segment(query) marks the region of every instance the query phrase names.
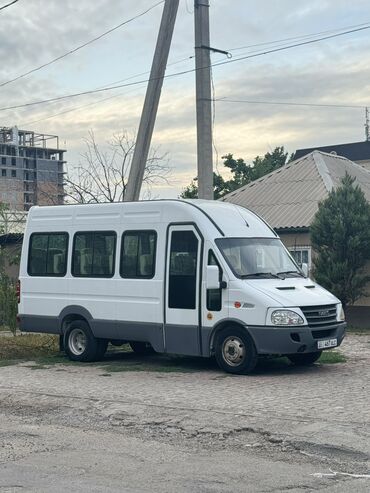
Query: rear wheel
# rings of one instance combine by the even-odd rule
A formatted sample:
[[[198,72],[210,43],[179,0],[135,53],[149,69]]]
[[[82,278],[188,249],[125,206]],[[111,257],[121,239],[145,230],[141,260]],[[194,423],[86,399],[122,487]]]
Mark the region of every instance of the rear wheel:
[[[216,337],[215,355],[218,366],[227,372],[235,374],[246,374],[252,372],[257,363],[258,357],[254,343],[250,335],[244,329],[237,327],[224,328]]]
[[[299,366],[309,366],[316,362],[320,357],[322,353],[322,351],[317,351],[319,352],[297,354],[293,354],[287,355],[288,358],[294,365]]]
[[[134,352],[139,355],[147,355],[155,353],[154,349],[153,348],[150,343],[144,342],[135,341],[131,341],[129,344]]]
[[[87,322],[80,320],[76,320],[70,324],[64,338],[64,343],[65,351],[70,359],[74,361],[89,362],[98,360],[102,358],[107,348],[107,341],[102,339],[95,339]]]

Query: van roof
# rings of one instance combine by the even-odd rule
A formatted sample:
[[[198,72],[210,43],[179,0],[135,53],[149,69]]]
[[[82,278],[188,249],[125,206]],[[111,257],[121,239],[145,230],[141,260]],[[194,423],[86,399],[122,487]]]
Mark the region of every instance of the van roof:
[[[51,206],[35,206],[30,209],[28,221],[28,226],[52,224],[54,230],[58,225],[85,224],[91,223],[91,227],[96,226],[101,222],[106,226],[108,220],[136,224],[163,222],[179,222],[212,223],[220,236],[235,237],[277,237],[276,233],[271,229],[263,219],[253,212],[243,207],[230,203],[217,201],[194,199],[189,200],[173,199],[161,199],[146,201],[93,204],[78,204]]]

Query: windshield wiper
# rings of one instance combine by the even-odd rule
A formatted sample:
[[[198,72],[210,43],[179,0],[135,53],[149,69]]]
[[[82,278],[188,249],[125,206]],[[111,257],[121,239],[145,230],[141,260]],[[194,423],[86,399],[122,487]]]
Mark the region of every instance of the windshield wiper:
[[[277,273],[278,277],[279,275],[290,274],[297,274],[302,277],[304,277],[302,273],[298,271],[294,270],[295,271],[285,271],[279,272]]]
[[[280,279],[282,278],[279,275],[271,273],[272,272],[255,272],[257,273],[246,274],[239,276],[243,279],[252,278],[254,277],[267,276]]]

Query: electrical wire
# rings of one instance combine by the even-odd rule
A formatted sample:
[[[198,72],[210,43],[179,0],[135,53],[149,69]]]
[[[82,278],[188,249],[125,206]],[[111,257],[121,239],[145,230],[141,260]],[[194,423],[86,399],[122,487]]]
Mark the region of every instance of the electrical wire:
[[[51,65],[60,60],[82,49],[110,34],[120,28],[132,22],[145,15],[158,6],[164,2],[164,0],[161,0],[144,11],[131,18],[127,20],[122,22],[114,27],[94,38],[88,41],[49,61],[24,73],[4,82],[0,83],[0,87],[3,87],[16,81],[21,79],[46,67]]]
[[[241,61],[289,49],[307,45],[349,34],[365,30],[370,29],[370,24],[368,26],[350,30],[343,32],[311,40],[301,42],[282,47],[275,48],[257,53],[248,55],[219,62],[203,67],[195,68],[171,74],[165,75],[159,79],[166,79],[188,74],[211,67],[216,67]],[[158,80],[158,78],[151,78],[125,84],[121,84],[93,90],[84,91],[67,95],[60,96],[39,101],[4,107],[0,107],[0,111],[4,111],[14,109],[24,108],[32,106],[54,102],[85,95],[103,92],[120,88],[142,84],[154,80]]]
[[[239,51],[245,49],[264,46],[274,44],[290,41],[300,40],[302,39],[319,36],[324,34],[335,33],[345,30],[352,29],[368,25],[370,21],[368,21],[363,23],[354,25],[347,26],[340,28],[327,30],[293,37],[290,37],[277,40],[264,42],[255,44],[242,46],[240,47],[229,48],[226,50],[232,52],[235,51]]]
[[[13,0],[13,1],[1,7],[0,6],[0,11],[1,11],[6,8],[9,7],[14,4],[18,2],[20,0]]]
[[[292,106],[309,107],[323,107],[327,108],[360,109],[364,109],[368,106],[364,105],[338,104],[322,103],[304,103],[285,101],[257,101],[253,100],[233,99],[226,98],[219,98],[212,100],[215,102],[233,103],[248,104],[274,105]]]
[[[118,94],[101,99],[99,101],[95,101],[65,110],[39,119],[23,123],[20,125],[23,126],[30,125],[38,123],[42,121],[50,119],[69,113],[92,106],[97,105],[103,102],[117,98],[132,92],[130,89],[129,91],[125,91]],[[125,79],[118,80],[114,83],[123,82],[129,80],[136,77],[150,73],[150,70],[142,73],[134,75]],[[167,66],[172,66],[181,63],[190,59],[194,58],[194,56],[191,56],[168,64]],[[103,86],[100,88],[105,88],[109,86]]]

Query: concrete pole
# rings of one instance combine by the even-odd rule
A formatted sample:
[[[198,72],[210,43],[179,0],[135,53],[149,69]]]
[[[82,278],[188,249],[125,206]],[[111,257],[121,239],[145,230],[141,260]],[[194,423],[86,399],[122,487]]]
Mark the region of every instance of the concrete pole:
[[[124,201],[135,201],[139,200],[142,183],[151,143],[163,82],[176,19],[179,4],[179,0],[165,0],[164,8],[150,75],[139,128],[126,191]]]
[[[211,90],[211,80],[210,37],[209,14],[209,0],[195,0],[194,4],[195,26],[195,49],[196,71],[196,102],[197,124],[197,156],[198,178],[198,197],[201,199],[214,199],[213,186],[213,165],[212,132],[212,113]]]

